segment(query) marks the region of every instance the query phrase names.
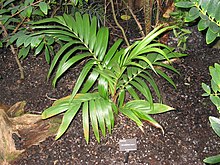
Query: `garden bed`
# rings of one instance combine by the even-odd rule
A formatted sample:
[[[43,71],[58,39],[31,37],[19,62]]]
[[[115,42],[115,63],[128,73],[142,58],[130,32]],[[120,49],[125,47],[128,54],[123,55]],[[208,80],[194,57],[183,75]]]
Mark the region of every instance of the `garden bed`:
[[[164,136],[161,131],[151,126],[147,123],[144,123],[145,134],[141,132],[134,122],[121,115],[116,120],[116,124],[112,134],[102,138],[99,145],[92,134],[88,146],[84,140],[80,113],[72,123],[66,134],[56,141],[51,137],[37,145],[32,146],[22,153],[18,159],[11,163],[16,165],[45,164],[90,164],[107,164],[118,165],[123,163],[124,159],[124,153],[119,151],[119,140],[126,138],[137,138],[137,144],[138,150],[130,153],[129,160],[129,164],[170,165],[192,164],[203,165],[202,160],[206,157],[220,153],[220,140],[211,128],[208,119],[209,115],[218,116],[215,106],[211,103],[209,99],[201,96],[203,92],[201,85],[202,82],[209,83],[210,79],[208,67],[219,61],[220,50],[212,48],[206,45],[204,37],[196,28],[191,29],[193,32],[189,38],[187,52],[188,56],[173,63],[175,67],[180,73],[180,75],[169,73],[176,84],[177,90],[161,79],[157,79],[163,96],[164,103],[174,107],[175,111],[153,116],[163,126],[165,130]],[[26,77],[23,81],[19,81],[19,70],[11,52],[7,49],[0,49],[0,101],[5,104],[11,105],[19,101],[26,101],[27,105],[25,110],[30,113],[39,114],[53,103],[53,99],[57,99],[70,94],[74,83],[81,69],[81,65],[68,71],[64,78],[60,79],[56,88],[52,88],[51,81],[46,81],[47,72],[49,67],[43,56],[36,57],[30,56],[25,60],[22,63]],[[17,149],[22,149],[22,141],[24,141],[14,134]]]

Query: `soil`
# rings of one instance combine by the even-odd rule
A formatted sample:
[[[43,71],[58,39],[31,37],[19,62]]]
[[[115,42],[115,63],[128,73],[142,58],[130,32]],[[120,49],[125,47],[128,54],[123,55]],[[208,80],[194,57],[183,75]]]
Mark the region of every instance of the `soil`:
[[[201,85],[202,82],[209,83],[210,79],[208,67],[219,61],[220,50],[212,48],[205,44],[205,37],[194,27],[187,43],[187,52],[188,56],[179,60],[173,64],[180,74],[169,73],[176,84],[177,90],[165,81],[161,79],[157,80],[163,97],[164,103],[174,107],[175,111],[152,116],[163,126],[165,132],[164,136],[160,130],[144,123],[145,134],[133,122],[120,114],[116,119],[116,124],[113,130],[112,134],[102,138],[99,144],[91,133],[90,144],[87,145],[83,137],[81,114],[79,113],[66,133],[59,140],[55,141],[53,137],[49,137],[38,145],[32,146],[25,151],[14,161],[10,164],[19,165],[66,165],[70,164],[83,165],[87,164],[90,165],[96,164],[103,165],[119,165],[124,164],[124,152],[119,151],[119,139],[137,138],[137,151],[130,152],[129,159],[129,164],[134,165],[200,165],[205,164],[201,161],[206,157],[218,154],[220,146],[220,139],[211,129],[208,119],[209,116],[219,116],[216,109],[209,99],[201,96],[203,92]],[[14,58],[9,49],[0,49],[0,102],[8,105],[12,105],[17,102],[25,100],[27,103],[26,112],[30,113],[39,114],[53,103],[52,98],[60,98],[71,93],[72,88],[81,68],[81,65],[74,67],[60,80],[55,89],[51,84],[51,80],[46,81],[47,72],[50,66],[45,62],[43,55],[36,57],[29,55],[28,58],[22,61],[25,73],[25,80],[19,81],[19,71],[15,62]],[[15,135],[17,148],[22,149],[22,139]]]

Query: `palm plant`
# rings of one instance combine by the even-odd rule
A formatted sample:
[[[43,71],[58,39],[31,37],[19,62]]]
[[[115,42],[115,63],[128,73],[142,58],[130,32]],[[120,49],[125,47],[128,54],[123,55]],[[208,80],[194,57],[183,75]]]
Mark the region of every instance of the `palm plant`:
[[[149,122],[153,125],[163,130],[161,125],[149,115],[156,114],[172,110],[173,108],[161,103],[154,103],[150,89],[150,85],[159,99],[161,99],[158,87],[151,74],[153,72],[157,75],[163,77],[175,87],[174,83],[160,68],[165,67],[177,73],[179,72],[167,63],[163,63],[163,61],[182,56],[182,54],[172,52],[173,50],[165,45],[154,41],[156,37],[167,30],[174,27],[168,27],[162,28],[162,25],[157,27],[145,37],[142,41],[138,41],[126,48],[119,48],[122,42],[120,38],[108,49],[109,30],[105,27],[98,28],[96,16],[90,20],[87,14],[82,16],[77,12],[74,17],[65,14],[54,18],[50,18],[34,23],[32,29],[36,31],[28,37],[35,37],[41,35],[46,35],[54,37],[63,43],[62,47],[55,55],[48,73],[48,79],[57,65],[57,68],[53,82],[54,87],[58,79],[72,66],[86,59],[86,62],[76,82],[71,95],[58,100],[50,107],[44,111],[42,115],[43,119],[51,117],[64,112],[62,121],[57,134],[56,139],[60,138],[65,132],[79,110],[82,110],[82,117],[84,133],[87,144],[89,140],[89,132],[90,128],[89,124],[90,122],[96,139],[100,142],[100,131],[105,137],[107,129],[110,134],[114,125],[114,118],[115,114],[121,113],[137,123],[138,127],[143,131],[143,125],[141,120],[145,120]],[[126,100],[126,94],[130,94],[130,98]]]

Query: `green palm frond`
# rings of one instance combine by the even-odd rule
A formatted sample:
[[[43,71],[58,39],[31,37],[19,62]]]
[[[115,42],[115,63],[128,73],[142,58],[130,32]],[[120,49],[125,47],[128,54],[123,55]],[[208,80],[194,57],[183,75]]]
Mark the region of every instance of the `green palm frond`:
[[[143,127],[142,129],[143,123],[139,120],[141,119],[147,121],[156,127],[161,129],[163,132],[163,129],[161,125],[155,120],[150,116],[150,114],[154,114],[163,113],[172,110],[174,110],[174,108],[168,106],[160,103],[154,103],[154,108],[151,108],[151,106],[149,102],[145,100],[134,100],[126,103],[124,107],[122,107],[120,111],[125,115],[134,121],[139,127],[143,132]]]
[[[105,99],[96,92],[97,93],[93,93],[77,94],[71,101],[71,97],[66,97],[59,100],[54,103],[54,105],[45,110],[42,114],[42,118],[45,119],[56,115],[65,112],[60,126],[57,134],[56,139],[60,138],[65,132],[79,110],[82,108],[82,114],[84,133],[85,138],[88,143],[89,139],[89,123],[91,123],[94,134],[97,140],[100,141],[99,130],[100,127],[103,136],[107,135],[106,134],[106,127],[108,130],[110,134],[114,124],[114,119],[113,110],[111,104],[112,104],[110,100]]]
[[[81,16],[78,12],[74,17],[67,15],[60,16],[43,20],[36,23],[33,28],[38,31],[32,36],[43,35],[47,35],[56,39],[61,41],[63,45],[53,58],[48,75],[48,79],[52,74],[56,67],[57,68],[53,83],[54,86],[57,81],[69,68],[85,59],[87,60],[81,71],[70,96],[56,101],[53,106],[45,110],[42,115],[44,119],[64,112],[63,120],[60,126],[56,139],[58,139],[65,132],[79,110],[82,110],[82,114],[84,134],[85,138],[88,144],[89,138],[90,124],[98,143],[100,140],[100,132],[104,137],[107,131],[111,133],[114,123],[114,115],[120,112],[136,122],[143,132],[143,125],[141,120],[145,120],[159,128],[163,128],[149,115],[166,112],[173,109],[160,103],[154,103],[150,88],[152,87],[160,101],[161,99],[159,89],[150,71],[162,76],[172,84],[174,83],[164,72],[156,68],[160,66],[171,70],[177,72],[170,64],[163,64],[163,60],[169,60],[170,58],[179,57],[172,53],[172,49],[160,43],[154,42],[156,37],[168,29],[174,27],[166,27],[164,28],[158,27],[150,33],[141,41],[136,42],[127,48],[119,48],[123,40],[118,40],[108,49],[109,30],[105,27],[97,28],[97,19],[94,17],[90,20],[88,15]],[[43,27],[49,23],[56,26],[49,26],[42,31]],[[128,99],[125,97],[128,93],[132,97]]]

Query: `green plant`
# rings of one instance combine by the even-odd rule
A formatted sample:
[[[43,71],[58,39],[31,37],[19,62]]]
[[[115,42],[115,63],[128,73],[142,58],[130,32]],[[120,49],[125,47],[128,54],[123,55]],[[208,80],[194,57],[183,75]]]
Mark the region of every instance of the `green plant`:
[[[192,0],[188,1],[185,1],[177,2],[175,5],[180,8],[188,8],[190,9],[187,16],[185,17],[185,21],[187,22],[191,22],[196,20],[199,19],[198,26],[199,31],[201,31],[207,29],[208,29],[206,35],[206,43],[209,44],[213,42],[216,38],[220,36],[220,1],[218,0],[205,0],[207,1],[199,0]]]
[[[187,50],[186,49],[186,43],[189,36],[188,36],[191,32],[190,30],[179,27],[180,28],[173,29],[173,33],[175,37],[177,40],[177,48],[178,48],[183,51]]]
[[[211,124],[211,126],[215,133],[220,137],[220,119],[212,116],[211,117],[210,115],[209,120]],[[206,163],[211,164],[215,164],[220,163],[220,154],[214,156],[210,156],[210,157],[204,159],[203,162]]]
[[[71,67],[83,60],[87,60],[80,74],[72,92],[71,96],[66,97],[56,101],[53,105],[44,111],[42,115],[43,119],[51,117],[64,112],[63,119],[57,134],[56,139],[60,138],[67,129],[73,119],[79,110],[82,109],[82,114],[84,134],[86,141],[89,142],[89,123],[91,123],[96,139],[100,142],[99,128],[105,137],[107,128],[110,134],[114,124],[114,115],[120,112],[136,122],[140,129],[143,131],[141,119],[145,120],[157,127],[163,130],[160,124],[149,115],[156,114],[172,110],[174,109],[161,103],[154,103],[148,83],[152,87],[159,99],[161,98],[158,87],[151,74],[152,71],[158,75],[163,77],[175,87],[174,83],[159,67],[167,68],[177,73],[179,72],[170,65],[163,62],[164,60],[184,56],[183,54],[172,52],[172,49],[160,43],[154,41],[157,36],[169,29],[174,27],[164,27],[160,26],[156,28],[145,37],[142,41],[138,41],[126,48],[118,48],[121,44],[122,40],[117,40],[108,50],[108,41],[109,33],[108,28],[104,27],[98,28],[96,16],[90,20],[88,13],[82,16],[77,12],[75,18],[69,15],[58,16],[54,18],[50,18],[34,23],[31,29],[36,31],[28,36],[31,37],[37,37],[43,35],[48,35],[56,40],[60,40],[64,43],[59,51],[55,55],[48,73],[48,79],[58,64],[53,83],[54,87],[59,78]],[[130,94],[130,98],[125,97]]]
[[[24,75],[22,67],[18,58],[18,56],[16,50],[13,45],[12,42],[9,42],[9,38],[19,31],[19,34],[25,32],[28,27],[28,22],[38,16],[42,17],[48,14],[49,6],[45,1],[39,0],[41,1],[30,0],[20,1],[19,3],[14,0],[10,0],[10,1],[6,0],[2,0],[0,3],[1,8],[0,13],[0,28],[1,26],[0,34],[3,36],[0,42],[0,46],[3,47],[4,43],[6,43],[6,46],[10,45],[11,50],[15,58],[20,70],[21,75],[21,79],[24,79]],[[21,54],[25,53],[23,49],[22,48],[19,54],[20,54],[21,57]],[[27,53],[28,49],[26,49]]]
[[[205,92],[203,95],[204,96],[209,96],[212,102],[216,107],[219,112],[220,112],[220,97],[219,99],[220,91],[220,78],[219,80],[220,72],[220,65],[217,63],[215,63],[214,66],[210,66],[209,69],[211,77],[212,77],[211,82],[211,86],[208,85],[204,83],[202,83],[202,88],[203,88]],[[220,119],[219,119],[215,117],[210,116],[209,118],[211,125],[212,128],[219,137],[220,135]],[[217,156],[212,156],[207,158],[203,160],[206,163],[213,164],[220,163],[220,155],[215,155]]]
[[[220,81],[219,77],[220,73],[220,65],[217,63],[215,63],[214,66],[210,66],[209,69],[211,77],[212,77],[211,82],[211,86],[208,85],[204,83],[202,83],[202,87],[206,93],[203,94],[203,96],[209,96],[211,101],[212,101],[212,103],[216,106],[218,111],[220,112],[220,97],[219,99],[220,91]]]

